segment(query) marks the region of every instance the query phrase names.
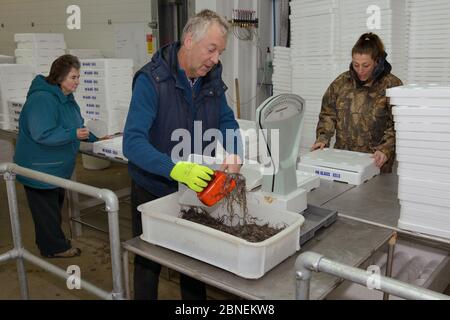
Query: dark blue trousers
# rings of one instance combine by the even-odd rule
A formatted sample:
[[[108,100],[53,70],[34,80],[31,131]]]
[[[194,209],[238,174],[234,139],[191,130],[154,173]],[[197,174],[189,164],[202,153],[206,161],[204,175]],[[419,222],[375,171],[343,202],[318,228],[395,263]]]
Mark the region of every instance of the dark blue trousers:
[[[38,189],[26,186],[24,186],[25,191],[35,228],[35,240],[42,256],[46,256],[51,255],[65,251],[71,248],[70,242],[65,236],[62,230],[61,225],[62,221],[61,214],[65,194],[65,190],[62,188],[48,189]]]
[[[134,298],[137,300],[156,300],[158,297],[158,291],[159,277],[161,269],[161,265],[157,263],[137,255],[135,255],[134,262]],[[132,180],[131,189],[132,219],[132,231],[134,237],[142,235],[142,226],[141,213],[136,209],[139,205],[156,199],[158,198],[136,184]],[[206,300],[206,288],[204,283],[180,273],[180,281],[181,295],[183,300]]]

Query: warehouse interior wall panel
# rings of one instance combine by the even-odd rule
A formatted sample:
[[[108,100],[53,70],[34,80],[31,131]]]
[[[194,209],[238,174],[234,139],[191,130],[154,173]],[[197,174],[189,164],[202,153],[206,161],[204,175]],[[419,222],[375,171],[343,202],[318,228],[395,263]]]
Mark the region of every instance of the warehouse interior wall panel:
[[[67,44],[68,48],[100,49],[105,57],[115,57],[114,26],[118,24],[133,23],[143,23],[146,33],[151,33],[151,29],[147,25],[151,18],[151,0],[129,0],[125,1],[115,0],[79,0],[75,2],[68,0],[0,0],[0,21],[3,25],[0,29],[0,54],[13,55],[16,47],[14,40],[14,33],[63,33]],[[66,25],[66,20],[70,15],[66,13],[67,7],[74,4],[79,5],[81,12],[81,30],[69,30]],[[110,19],[111,24],[107,24]]]

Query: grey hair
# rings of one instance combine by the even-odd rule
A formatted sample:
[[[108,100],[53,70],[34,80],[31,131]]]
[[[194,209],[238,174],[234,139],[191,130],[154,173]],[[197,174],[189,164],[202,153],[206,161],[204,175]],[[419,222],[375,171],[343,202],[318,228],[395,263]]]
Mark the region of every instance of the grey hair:
[[[186,37],[189,33],[192,33],[193,39],[197,41],[201,40],[205,35],[207,30],[212,23],[217,23],[222,30],[224,37],[229,33],[230,25],[227,20],[212,10],[205,9],[189,19],[184,28],[181,39],[181,43],[183,44]]]

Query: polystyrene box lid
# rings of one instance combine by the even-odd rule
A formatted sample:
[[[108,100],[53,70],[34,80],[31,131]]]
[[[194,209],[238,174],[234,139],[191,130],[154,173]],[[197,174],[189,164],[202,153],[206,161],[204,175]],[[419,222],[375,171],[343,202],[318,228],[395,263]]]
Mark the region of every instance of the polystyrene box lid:
[[[446,97],[450,98],[450,86],[437,86],[431,85],[425,86],[410,85],[406,86],[402,86],[386,89],[386,97]]]
[[[14,35],[14,41],[17,42],[64,42],[64,35],[61,33],[18,33]]]
[[[394,116],[445,116],[450,117],[450,107],[449,108],[437,107],[433,107],[407,106],[397,106],[392,108],[392,112]],[[450,102],[449,105],[450,106]]]
[[[374,166],[374,161],[370,154],[345,150],[334,149],[324,148],[326,149],[311,151],[313,152],[308,153],[301,157],[301,163],[306,164],[313,166],[320,166],[355,172],[364,172],[368,168]]]

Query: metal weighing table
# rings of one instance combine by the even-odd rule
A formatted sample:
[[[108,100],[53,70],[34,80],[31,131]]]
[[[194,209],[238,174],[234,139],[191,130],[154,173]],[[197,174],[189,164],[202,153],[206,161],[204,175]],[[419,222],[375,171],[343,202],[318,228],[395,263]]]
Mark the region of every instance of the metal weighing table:
[[[124,252],[123,257],[127,292],[130,293],[129,286],[128,253],[130,252],[155,261],[169,268],[188,275],[220,289],[246,299],[295,299],[295,287],[296,283],[295,272],[295,260],[300,253],[306,251],[313,251],[333,260],[352,266],[358,267],[369,258],[390,239],[395,231],[344,218],[339,219],[329,227],[317,232],[315,237],[304,245],[301,250],[268,272],[261,279],[251,280],[242,278],[224,270],[168,249],[148,243],[136,237],[123,243]],[[356,187],[352,185],[321,180],[321,186],[317,189],[308,194],[309,204],[322,205]],[[311,299],[324,299],[341,281],[335,277],[321,273],[315,274],[311,282]],[[381,178],[379,183],[384,183]]]

